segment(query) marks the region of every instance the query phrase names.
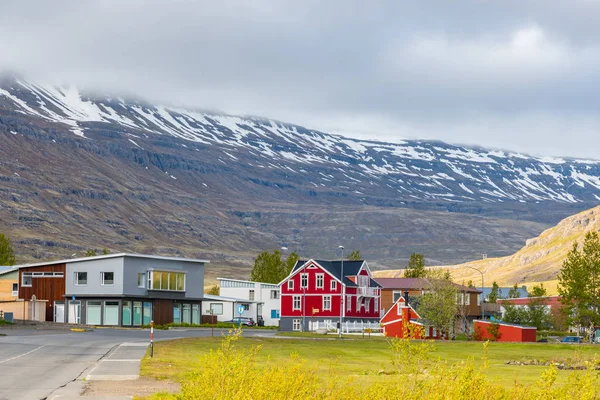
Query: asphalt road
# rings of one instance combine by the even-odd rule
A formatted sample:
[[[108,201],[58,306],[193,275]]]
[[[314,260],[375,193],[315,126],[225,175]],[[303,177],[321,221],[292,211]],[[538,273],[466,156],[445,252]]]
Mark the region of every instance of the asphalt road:
[[[0,400],[14,400],[44,399],[57,389],[76,379],[85,371],[92,367],[113,348],[123,343],[149,342],[149,330],[98,329],[88,332],[77,332],[49,329],[45,330],[25,329],[0,329],[0,333],[8,336],[0,336]],[[205,337],[211,335],[211,329],[176,329],[167,331],[155,330],[155,341],[189,337]],[[264,330],[245,330],[243,335],[273,335],[276,331]],[[215,336],[225,331],[215,330]]]

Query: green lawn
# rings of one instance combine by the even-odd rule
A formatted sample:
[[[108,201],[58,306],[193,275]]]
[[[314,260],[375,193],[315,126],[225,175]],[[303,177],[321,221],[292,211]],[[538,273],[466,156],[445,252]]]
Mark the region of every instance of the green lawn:
[[[329,338],[322,339],[310,338],[241,338],[235,346],[263,346],[259,356],[261,363],[280,363],[289,360],[291,354],[297,354],[311,366],[315,366],[324,374],[332,373],[344,378],[351,378],[353,383],[358,384],[388,379],[381,371],[391,372],[395,370],[391,363],[391,351],[386,340],[381,338],[369,339],[358,338],[353,340]],[[546,367],[542,366],[529,366],[507,365],[506,361],[527,361],[531,360],[554,361],[563,361],[571,359],[593,359],[600,351],[600,345],[528,344],[490,343],[488,351],[489,368],[486,373],[490,381],[495,381],[507,387],[511,387],[516,379],[522,384],[531,384],[535,382]],[[181,381],[195,368],[199,356],[205,352],[215,349],[221,344],[221,338],[203,338],[185,339],[156,343],[152,360],[147,355],[142,362],[141,371],[142,376]],[[449,341],[435,342],[435,349],[432,355],[435,359],[453,364],[473,356],[480,366],[483,353],[483,344],[479,342]],[[556,382],[562,384],[571,371],[560,371]]]

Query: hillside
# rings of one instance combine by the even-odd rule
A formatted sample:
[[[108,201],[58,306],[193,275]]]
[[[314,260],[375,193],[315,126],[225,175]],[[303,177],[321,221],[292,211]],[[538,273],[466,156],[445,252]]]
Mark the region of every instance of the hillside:
[[[72,87],[43,86],[13,77],[0,78],[0,230],[12,236],[20,261],[80,255],[88,248],[210,258],[214,268],[227,268],[225,275],[244,277],[256,253],[285,246],[307,257],[332,258],[341,242],[349,249],[356,248],[377,267],[403,265],[412,251],[426,252],[429,263],[454,264],[472,259],[474,254],[487,253],[495,257],[512,253],[524,241],[566,216],[596,204],[600,196],[600,161],[529,156],[517,153],[419,140],[400,140],[396,143],[362,141],[268,119],[149,104],[116,96],[100,96]]]
[[[555,292],[557,276],[564,260],[575,242],[582,244],[586,233],[592,230],[600,231],[600,205],[564,219],[555,226],[546,230],[536,237],[527,240],[525,246],[511,256],[473,261],[457,265],[443,266],[449,268],[455,281],[465,281],[472,280],[476,286],[481,280],[481,274],[466,267],[476,268],[483,271],[487,287],[495,280],[500,286],[512,286],[513,284],[545,282],[551,292]],[[401,275],[401,270],[389,270],[385,271],[377,271],[376,275],[380,277]]]

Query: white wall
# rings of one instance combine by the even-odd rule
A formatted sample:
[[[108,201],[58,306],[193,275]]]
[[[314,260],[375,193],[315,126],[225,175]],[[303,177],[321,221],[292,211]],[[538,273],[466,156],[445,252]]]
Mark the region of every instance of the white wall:
[[[281,307],[280,290],[276,285],[257,282],[241,281],[221,279],[220,296],[242,299],[250,299],[250,290],[254,290],[254,301],[261,302],[264,304],[260,305],[250,303],[250,310],[246,312],[241,316],[253,318],[257,323],[257,308],[263,309],[261,313],[266,326],[279,326],[279,318],[273,317],[274,311],[279,316]],[[240,287],[227,287],[224,281],[234,282],[238,282]],[[271,291],[276,291],[277,295],[277,299],[271,299]]]

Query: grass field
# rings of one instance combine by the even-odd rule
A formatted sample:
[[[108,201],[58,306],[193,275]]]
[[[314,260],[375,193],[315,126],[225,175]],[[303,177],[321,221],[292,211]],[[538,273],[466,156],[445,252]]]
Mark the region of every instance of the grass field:
[[[387,341],[381,338],[371,339],[353,339],[267,338],[242,338],[235,344],[240,347],[263,346],[258,357],[260,365],[286,363],[292,354],[296,354],[307,362],[307,366],[317,367],[324,377],[332,373],[342,379],[349,377],[354,385],[383,381],[389,377],[385,374],[395,370],[391,363],[392,352]],[[486,371],[487,379],[508,388],[513,386],[515,379],[520,383],[528,385],[536,382],[546,367],[540,366],[506,365],[506,361],[528,361],[535,360],[560,362],[585,359],[591,360],[600,354],[600,346],[586,345],[490,343],[488,350],[489,367]],[[142,361],[141,374],[144,376],[181,382],[197,366],[199,355],[217,348],[221,343],[221,337],[185,339],[155,343],[154,358],[147,357]],[[475,358],[477,367],[482,364],[483,344],[479,342],[447,341],[436,342],[432,356],[440,362],[457,363],[470,357]],[[557,384],[563,384],[572,371],[559,370]]]

